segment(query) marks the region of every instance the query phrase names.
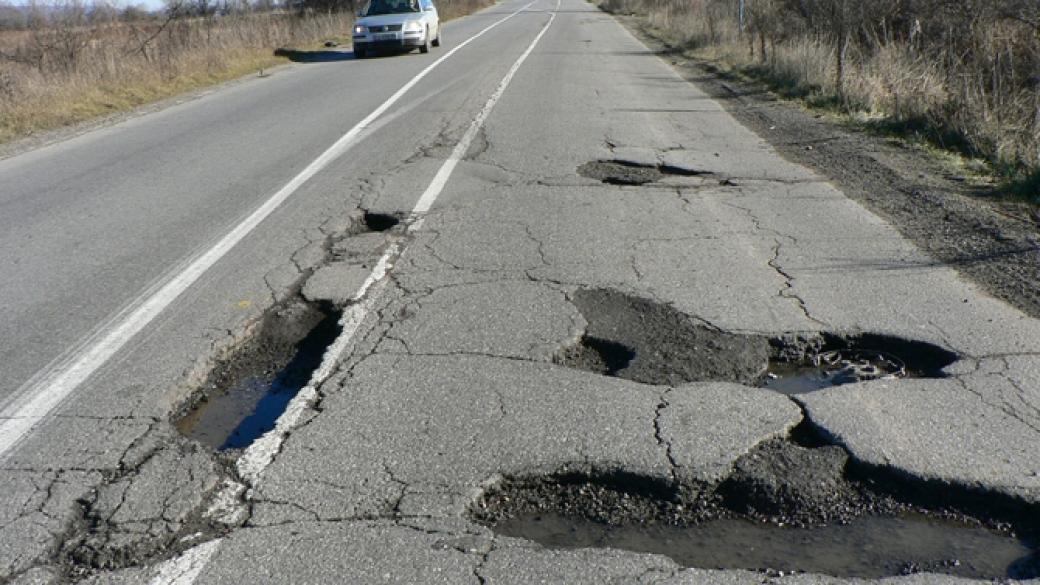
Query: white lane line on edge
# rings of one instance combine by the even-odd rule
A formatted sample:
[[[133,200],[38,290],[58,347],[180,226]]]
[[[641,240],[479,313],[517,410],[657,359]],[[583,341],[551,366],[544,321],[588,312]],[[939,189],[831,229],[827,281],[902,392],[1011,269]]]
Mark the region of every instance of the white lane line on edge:
[[[4,459],[43,419],[165,309],[292,195],[302,185],[353,146],[364,131],[429,73],[464,47],[494,28],[525,10],[538,0],[533,0],[517,10],[498,20],[456,46],[425,68],[351,129],[213,246],[189,263],[155,291],[148,289],[117,314],[111,325],[94,334],[86,344],[80,344],[66,357],[54,360],[52,370],[39,372],[14,393],[18,397],[0,412],[0,460]]]
[[[241,477],[254,486],[264,470],[273,460],[285,439],[318,397],[317,389],[335,370],[336,365],[351,345],[354,337],[364,320],[378,302],[387,281],[385,277],[392,268],[394,259],[401,251],[397,243],[393,243],[384,253],[354,296],[355,304],[349,306],[340,320],[342,331],[326,352],[319,367],[306,385],[292,400],[273,428],[248,447],[235,464]],[[446,185],[453,171],[519,69],[551,26],[559,9],[561,0],[557,0],[549,19],[527,48],[514,63],[475,118],[448,158],[442,165],[414,207],[409,221],[408,232],[420,230],[424,220],[424,215],[432,206]],[[158,574],[148,585],[192,585],[206,564],[219,548],[222,538],[199,545],[160,565]]]

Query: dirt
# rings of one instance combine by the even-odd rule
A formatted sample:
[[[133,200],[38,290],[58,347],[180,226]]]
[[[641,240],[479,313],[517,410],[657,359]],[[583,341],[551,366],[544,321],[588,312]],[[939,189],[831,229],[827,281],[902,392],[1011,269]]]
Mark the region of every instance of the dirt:
[[[618,20],[675,67],[676,71],[714,98],[739,121],[772,145],[786,159],[808,167],[828,178],[846,194],[886,220],[938,262],[949,265],[993,295],[1034,317],[1040,317],[1040,218],[1035,207],[1004,198],[992,187],[974,186],[948,164],[920,150],[856,129],[778,98],[760,84],[724,78],[711,63],[694,59],[663,41],[639,17],[619,16]]]

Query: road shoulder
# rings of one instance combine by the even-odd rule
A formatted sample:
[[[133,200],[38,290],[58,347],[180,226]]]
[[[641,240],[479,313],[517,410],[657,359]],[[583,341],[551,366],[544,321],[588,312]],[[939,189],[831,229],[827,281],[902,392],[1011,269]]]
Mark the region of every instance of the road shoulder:
[[[941,263],[948,265],[990,294],[1034,317],[1040,317],[1040,232],[1036,212],[1024,204],[997,200],[932,156],[887,139],[854,130],[790,102],[783,101],[759,84],[728,79],[713,71],[710,63],[694,60],[653,33],[645,18],[614,15],[615,19],[690,82],[719,102],[732,116],[771,145],[785,159],[810,168],[829,179],[842,192],[891,224],[904,236]]]

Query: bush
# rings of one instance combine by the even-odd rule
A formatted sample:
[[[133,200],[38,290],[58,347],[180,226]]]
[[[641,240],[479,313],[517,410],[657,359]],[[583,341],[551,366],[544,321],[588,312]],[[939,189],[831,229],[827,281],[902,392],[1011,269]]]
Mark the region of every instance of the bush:
[[[753,0],[745,0],[745,18],[741,29],[736,0],[608,0],[604,9],[645,15],[652,25],[683,46],[765,80],[781,91],[839,105],[843,109],[863,112],[889,126],[910,129],[944,146],[987,159],[997,167],[1014,169],[1013,175],[1034,176],[1040,165],[1040,3],[1035,0]]]

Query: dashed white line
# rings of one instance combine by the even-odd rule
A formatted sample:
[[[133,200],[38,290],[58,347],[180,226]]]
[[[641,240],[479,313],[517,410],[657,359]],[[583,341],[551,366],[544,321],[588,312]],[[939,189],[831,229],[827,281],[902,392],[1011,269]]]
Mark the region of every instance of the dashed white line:
[[[117,314],[109,326],[105,327],[31,378],[15,392],[16,398],[0,412],[0,460],[4,459],[36,426],[77,388],[127,344],[166,308],[311,178],[348,150],[371,125],[429,73],[468,44],[525,10],[537,0],[533,0],[463,41],[421,71],[338,140],[220,240],[155,289],[148,289]]]

